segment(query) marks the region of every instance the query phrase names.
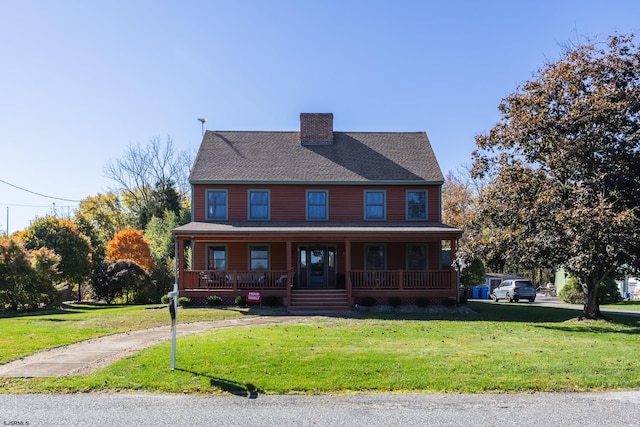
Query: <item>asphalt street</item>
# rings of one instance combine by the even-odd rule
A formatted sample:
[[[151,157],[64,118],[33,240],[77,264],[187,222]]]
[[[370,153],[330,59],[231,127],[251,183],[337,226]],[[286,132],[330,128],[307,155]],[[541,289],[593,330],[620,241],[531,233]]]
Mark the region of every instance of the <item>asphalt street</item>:
[[[0,395],[0,425],[5,426],[224,426],[348,426],[352,427],[391,426],[545,426],[549,427],[636,426],[640,425],[640,391],[629,392],[492,395],[420,395],[392,394],[337,396],[257,396],[248,397],[232,396],[196,397],[183,395],[119,394],[28,395]]]

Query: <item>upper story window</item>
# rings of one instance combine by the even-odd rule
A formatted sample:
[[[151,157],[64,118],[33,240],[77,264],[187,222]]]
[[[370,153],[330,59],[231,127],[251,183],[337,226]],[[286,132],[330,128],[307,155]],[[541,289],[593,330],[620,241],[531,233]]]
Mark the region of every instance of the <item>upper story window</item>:
[[[227,190],[207,190],[206,195],[207,199],[206,212],[206,220],[228,220],[228,195]]]
[[[270,194],[269,190],[249,190],[248,195],[248,214],[249,220],[270,220]]]
[[[427,211],[427,190],[410,190],[406,192],[406,216],[407,220],[428,220]]]
[[[365,190],[364,194],[365,208],[365,220],[386,220],[385,198],[385,192],[381,190]]]
[[[307,220],[328,220],[328,190],[307,190]]]

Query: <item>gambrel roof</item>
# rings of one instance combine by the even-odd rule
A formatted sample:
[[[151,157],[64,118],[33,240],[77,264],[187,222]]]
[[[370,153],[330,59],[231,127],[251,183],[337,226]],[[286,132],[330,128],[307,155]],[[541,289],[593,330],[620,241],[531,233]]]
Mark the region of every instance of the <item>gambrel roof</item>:
[[[425,132],[333,132],[333,141],[329,143],[301,144],[299,132],[241,131],[206,131],[189,178],[192,184],[225,182],[298,183],[425,183],[442,184],[444,178]]]

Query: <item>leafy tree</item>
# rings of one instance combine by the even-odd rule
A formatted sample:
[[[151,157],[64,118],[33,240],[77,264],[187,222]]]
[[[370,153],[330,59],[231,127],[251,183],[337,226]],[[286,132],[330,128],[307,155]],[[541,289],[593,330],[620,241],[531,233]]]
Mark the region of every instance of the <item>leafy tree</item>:
[[[52,251],[44,248],[29,252],[20,241],[3,237],[0,241],[0,306],[8,305],[15,311],[21,306],[36,306],[41,302],[50,304],[56,301],[56,290],[52,283],[58,273],[56,267],[61,258]]]
[[[110,241],[117,232],[130,227],[132,220],[131,216],[122,205],[119,197],[116,193],[111,192],[104,194],[99,194],[95,196],[89,196],[80,203],[77,216],[82,217],[82,221],[91,225],[96,231],[100,239],[105,242]]]
[[[146,271],[150,271],[154,264],[154,262],[149,244],[144,237],[142,231],[131,229],[127,229],[119,232],[107,244],[106,256],[108,261],[127,260],[131,260],[135,262]]]
[[[79,299],[81,301],[80,285],[91,277],[92,265],[92,247],[89,239],[79,231],[78,227],[70,219],[60,219],[53,216],[48,216],[37,219],[28,227],[19,234],[28,250],[33,250],[45,247],[50,249],[60,256],[58,281],[78,285]]]
[[[500,251],[506,261],[529,267],[561,265],[580,282],[585,295],[582,318],[601,318],[598,299],[599,284],[606,279],[640,267],[639,245],[640,155],[640,51],[633,42],[633,36],[611,36],[602,44],[587,42],[566,50],[558,61],[548,65],[500,103],[501,120],[489,133],[475,137],[479,148],[474,154],[476,173],[494,172],[497,177],[480,202],[479,217],[492,234],[484,243],[485,252]]]
[[[96,268],[93,278],[93,291],[96,298],[104,300],[108,305],[120,298],[125,298],[127,303],[147,303],[152,302],[156,296],[155,287],[148,273],[139,265],[135,261],[121,259],[107,264],[102,264]]]
[[[470,264],[465,268],[461,271],[460,280],[462,286],[467,287],[471,287],[485,283],[486,278],[486,274],[484,265],[479,258],[473,258]]]
[[[442,190],[442,222],[451,226],[462,229],[466,228],[472,217],[473,201],[473,196],[471,190],[463,183],[451,172],[446,175]]]
[[[559,297],[565,302],[573,304],[579,304],[584,303],[584,293],[581,285],[577,279],[572,277],[567,282],[564,287],[560,290]],[[614,279],[608,278],[599,283],[598,300],[599,304],[611,304],[622,300],[616,283]]]
[[[171,231],[180,225],[178,216],[172,212],[166,211],[163,217],[154,216],[148,224],[147,228],[144,232],[144,237],[149,243],[153,257],[157,263],[166,262],[175,257],[175,240]]]

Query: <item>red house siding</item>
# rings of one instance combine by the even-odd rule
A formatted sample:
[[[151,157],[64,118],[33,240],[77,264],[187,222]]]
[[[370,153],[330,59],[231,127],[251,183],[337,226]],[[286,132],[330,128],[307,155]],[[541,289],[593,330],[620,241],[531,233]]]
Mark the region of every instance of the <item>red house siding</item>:
[[[229,185],[207,185],[202,184],[194,186],[194,222],[205,221],[206,215],[206,190],[223,189],[228,192],[228,221],[235,222],[248,221],[248,191],[252,189],[270,189],[270,220],[273,222],[306,221],[306,190],[327,190],[329,195],[329,221],[335,222],[364,221],[364,190],[384,190],[386,194],[386,221],[393,222],[402,222],[406,220],[406,190],[425,189],[428,193],[428,222],[440,222],[440,187],[436,185],[418,187],[401,185],[395,186],[349,185],[294,185],[290,184],[268,185],[237,184]]]

